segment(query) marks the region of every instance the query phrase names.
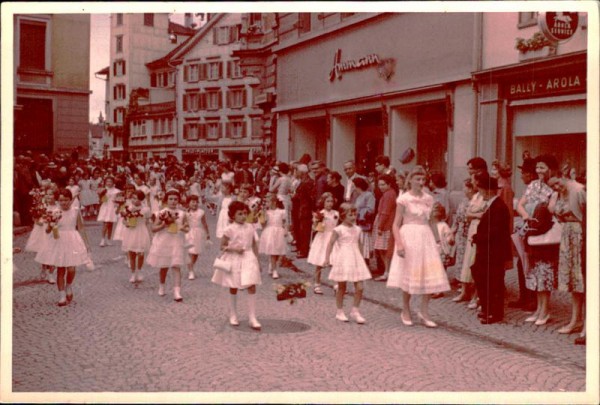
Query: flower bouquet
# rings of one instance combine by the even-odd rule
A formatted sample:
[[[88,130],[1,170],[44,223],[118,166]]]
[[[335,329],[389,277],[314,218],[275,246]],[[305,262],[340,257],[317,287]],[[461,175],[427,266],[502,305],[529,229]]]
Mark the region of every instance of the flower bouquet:
[[[52,232],[54,239],[59,239],[58,222],[61,219],[62,215],[61,211],[57,210],[51,211],[48,210],[42,217],[42,221],[47,225],[46,229],[46,233]]]
[[[258,222],[259,222],[261,226],[265,226],[265,225],[267,221],[266,216],[264,210],[260,210],[257,215]]]
[[[324,214],[321,212],[314,212],[313,215],[313,230],[317,232],[324,232],[325,228],[324,221]]]
[[[126,206],[121,210],[120,214],[126,226],[132,228],[137,226],[138,222],[138,218],[142,218],[143,216],[140,209],[130,209],[130,208]]]
[[[176,221],[179,217],[179,213],[177,212],[172,212],[168,210],[163,210],[163,211],[159,213],[159,220],[163,222],[167,227],[167,231],[170,233],[177,233],[179,229],[177,224]]]
[[[274,288],[277,294],[277,301],[289,300],[290,304],[294,304],[295,300],[301,298],[306,298],[306,289],[310,287],[310,283],[305,281],[301,282],[286,284],[274,284]]]
[[[43,203],[39,202],[38,203],[33,205],[30,209],[30,214],[33,219],[38,225],[42,225],[42,219],[46,211],[45,207],[44,207]]]
[[[100,203],[104,203],[108,202],[107,189],[105,188],[99,188],[98,187],[97,192],[100,198]]]
[[[122,212],[125,206],[125,197],[124,193],[121,192],[117,194],[114,199],[114,202],[116,206],[116,211],[119,215]]]

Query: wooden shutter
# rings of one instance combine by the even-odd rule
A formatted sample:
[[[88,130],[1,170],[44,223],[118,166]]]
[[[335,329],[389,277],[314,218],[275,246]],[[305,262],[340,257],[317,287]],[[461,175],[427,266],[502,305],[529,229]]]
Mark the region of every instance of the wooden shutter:
[[[226,106],[227,108],[231,108],[232,106],[232,90],[229,90],[229,88],[226,92]]]
[[[152,73],[150,77],[151,83],[151,87],[157,87],[157,75],[156,73]]]
[[[222,62],[218,62],[219,70],[219,74],[218,78],[221,79],[223,78],[223,64]]]
[[[122,73],[124,75],[126,75],[126,62],[124,59],[122,62],[122,68],[123,66]]]
[[[221,138],[223,135],[223,123],[220,122],[218,126],[218,138]]]
[[[199,93],[199,102],[198,102],[200,111],[201,110],[206,110],[207,106],[205,105],[207,104],[206,99],[206,93],[202,92],[204,93]]]
[[[252,118],[252,132],[251,136],[254,138],[260,138],[261,136],[261,130],[262,118],[258,117],[254,117],[256,118]]]
[[[189,95],[185,94],[183,96],[183,111],[188,111],[188,96]]]
[[[207,64],[205,63],[203,63],[199,65],[199,73],[198,71],[199,80],[203,80],[202,81],[206,80],[207,76]]]
[[[231,122],[228,122],[224,124],[226,125],[225,129],[225,138],[229,138],[229,139],[233,138],[232,130],[232,126]]]
[[[244,87],[244,89],[242,89],[242,102],[241,107],[243,108],[247,106],[247,91]]]
[[[223,100],[222,93],[221,91],[217,91],[218,107],[220,110],[223,106]]]
[[[206,137],[206,124],[198,124],[198,138],[201,139],[205,139]]]
[[[218,28],[213,28],[213,44],[217,45],[218,43]]]
[[[116,100],[117,98],[117,88],[116,84],[113,88],[113,99]]]
[[[183,139],[186,140],[188,139],[189,125],[190,124],[184,124],[183,131]]]
[[[227,61],[227,71],[224,76],[224,78],[230,77],[228,78],[234,78],[232,67],[232,61]]]
[[[184,82],[189,82],[189,66],[185,65],[187,66],[184,66]]]
[[[117,76],[117,62],[114,62],[113,65],[113,76]]]
[[[241,137],[244,138],[246,137],[246,131],[247,123],[244,119],[241,124],[242,126]]]

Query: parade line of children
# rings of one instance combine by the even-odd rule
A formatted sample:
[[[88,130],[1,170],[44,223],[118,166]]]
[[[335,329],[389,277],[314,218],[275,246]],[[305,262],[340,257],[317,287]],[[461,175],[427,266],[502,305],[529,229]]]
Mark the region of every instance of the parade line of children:
[[[129,282],[135,284],[143,281],[142,269],[145,260],[148,265],[159,270],[158,296],[166,296],[167,274],[171,272],[174,302],[182,302],[182,269],[187,269],[188,280],[195,279],[194,267],[211,240],[204,210],[200,206],[199,191],[193,194],[177,185],[163,193],[145,185],[143,173],[136,173],[130,184],[125,184],[123,192],[117,188],[113,177],[107,175],[96,187],[99,203],[97,220],[102,223],[102,235],[99,247],[111,246],[114,240],[120,240],[130,272]],[[220,241],[220,251],[211,281],[229,290],[228,315],[230,325],[237,326],[237,293],[241,288],[248,291],[247,307],[250,327],[258,331],[262,328],[256,317],[256,288],[262,283],[258,254],[269,257],[268,272],[273,279],[278,279],[281,260],[288,253],[289,231],[288,214],[282,200],[274,193],[268,193],[263,201],[252,194],[254,190],[251,184],[240,184],[236,189],[227,178],[219,184],[220,193],[204,196],[203,202],[217,218],[215,234]],[[81,206],[76,200],[79,193],[77,186],[60,189],[53,183],[43,182],[41,188],[32,191],[34,202],[32,214],[36,222],[24,250],[36,253],[35,259],[41,266],[41,277],[58,286],[60,297],[57,305],[66,306],[74,299],[73,286],[77,266],[86,265],[93,270],[90,254],[91,247],[85,231]],[[358,211],[351,203],[343,203],[335,210],[336,201],[332,193],[326,192],[321,196],[319,209],[313,216],[314,234],[307,261],[315,267],[314,294],[321,294],[321,272],[324,267],[332,267],[328,278],[335,283],[337,312],[334,318],[343,322],[350,321],[342,308],[348,282],[353,283],[354,290],[353,305],[349,315],[357,324],[364,324],[367,320],[359,313],[364,281],[372,278],[362,252],[361,229],[356,223]],[[434,321],[423,318],[425,326],[435,327]],[[211,209],[215,202],[219,212]]]

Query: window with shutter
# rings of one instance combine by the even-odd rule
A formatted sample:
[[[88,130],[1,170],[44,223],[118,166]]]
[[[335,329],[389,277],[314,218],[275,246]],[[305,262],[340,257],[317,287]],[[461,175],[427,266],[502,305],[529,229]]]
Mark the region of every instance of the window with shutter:
[[[34,69],[45,70],[46,48],[46,23],[33,21],[20,20],[20,40],[19,44],[20,48],[19,57],[19,66],[22,68],[30,68]]]
[[[151,81],[151,87],[157,87],[157,75],[156,73],[152,73],[150,77]]]
[[[199,80],[201,80],[203,81],[207,79],[207,64],[205,63],[199,65]]]
[[[200,93],[199,96],[199,109],[202,110],[206,110],[207,106],[206,105],[206,93]]]
[[[183,111],[188,111],[188,96],[189,95],[185,94],[183,96]]]
[[[261,138],[262,136],[262,118],[258,117],[254,117],[256,118],[252,118],[252,123],[251,121],[252,127],[252,135],[251,133],[252,138]]]

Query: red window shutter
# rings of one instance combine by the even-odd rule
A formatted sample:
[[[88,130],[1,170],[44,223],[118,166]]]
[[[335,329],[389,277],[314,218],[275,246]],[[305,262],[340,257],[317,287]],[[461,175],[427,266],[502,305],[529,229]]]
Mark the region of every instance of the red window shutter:
[[[203,81],[206,80],[207,72],[207,65],[204,63],[200,64],[199,63],[198,72],[199,80]]]
[[[188,111],[188,96],[189,95],[185,94],[183,96],[183,109],[184,111]]]
[[[184,128],[183,135],[183,139],[187,140],[189,136],[189,124],[185,124],[183,130]]]
[[[113,99],[116,100],[117,98],[117,86],[114,86],[113,89]]]
[[[234,77],[232,73],[233,73],[232,67],[232,63],[231,61],[227,61],[227,71],[225,75],[224,76],[225,78],[230,77],[228,78],[232,78]]]
[[[117,62],[114,62],[113,65],[113,76],[116,76],[117,74]]]
[[[184,82],[189,82],[189,66],[184,66]]]
[[[219,128],[218,131],[218,138],[221,138],[223,135],[223,123],[219,123],[218,128]]]
[[[123,70],[123,75],[126,75],[126,61],[123,60],[122,62]]]
[[[246,107],[247,105],[247,91],[246,89],[242,89],[242,107]]]
[[[152,73],[150,78],[151,80],[151,87],[157,87],[157,75],[156,73]]]
[[[213,44],[218,44],[218,32],[217,28],[213,28]]]
[[[199,139],[205,139],[206,137],[206,125],[204,124],[199,124],[198,127],[198,133]]]
[[[227,108],[231,108],[232,106],[232,92],[231,90],[227,90],[226,95],[226,106]]]
[[[246,126],[246,121],[244,121],[246,120],[242,121],[242,129],[241,134],[242,138],[245,138],[246,136],[246,130],[247,124]]]
[[[206,110],[206,93],[200,93],[199,96],[199,109],[202,110]]]
[[[226,125],[226,131],[225,138],[233,138],[232,133],[232,127],[230,122],[227,122]]]
[[[220,91],[217,92],[218,103],[218,107],[220,110],[223,106],[223,101],[222,92]]]
[[[222,62],[218,62],[219,70],[219,79],[222,79],[223,77],[223,64]]]

